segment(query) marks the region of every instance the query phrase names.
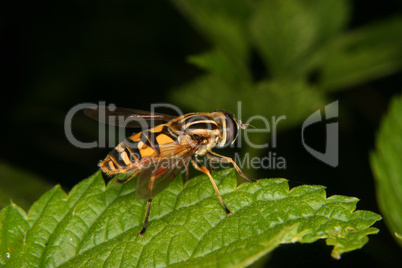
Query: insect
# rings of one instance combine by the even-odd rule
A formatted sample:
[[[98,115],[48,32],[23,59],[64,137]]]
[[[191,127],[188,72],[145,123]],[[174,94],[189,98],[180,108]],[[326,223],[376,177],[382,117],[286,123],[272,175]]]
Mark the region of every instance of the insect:
[[[132,174],[127,180],[117,182],[126,182],[138,175],[136,187],[136,198],[147,200],[147,204],[144,223],[139,235],[143,236],[146,230],[153,197],[165,189],[178,173],[185,166],[188,179],[188,163],[191,162],[194,167],[208,176],[219,199],[228,216],[232,214],[225,204],[210,172],[199,160],[198,156],[206,156],[211,161],[218,161],[231,163],[240,175],[250,181],[255,181],[248,178],[231,158],[212,152],[213,147],[224,147],[233,143],[237,138],[239,128],[245,129],[246,125],[236,120],[231,113],[219,110],[211,113],[189,113],[178,117],[169,115],[124,108],[117,108],[112,111],[103,107],[104,116],[100,116],[99,108],[86,108],[85,113],[90,117],[103,123],[127,127],[149,127],[141,132],[133,134],[114,148],[99,165],[102,171],[108,175],[114,175],[122,173]]]

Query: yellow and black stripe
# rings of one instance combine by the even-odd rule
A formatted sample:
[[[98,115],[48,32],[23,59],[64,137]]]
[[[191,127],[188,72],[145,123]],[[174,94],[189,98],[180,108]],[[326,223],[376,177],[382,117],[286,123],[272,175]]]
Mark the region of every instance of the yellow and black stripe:
[[[142,132],[134,134],[121,143],[107,155],[107,157],[100,164],[101,169],[108,175],[133,171],[140,169],[147,160],[161,156],[172,155],[175,151],[164,152],[163,146],[170,144],[180,145],[180,136],[186,135],[198,141],[198,139],[205,139],[209,141],[209,138],[214,137],[220,139],[220,143],[224,144],[227,138],[225,130],[226,126],[225,117],[217,116],[213,113],[190,113],[176,118],[165,124],[159,125],[151,129],[145,130]],[[221,112],[215,113],[221,116]]]
[[[173,135],[166,123],[165,125],[160,125],[152,129],[137,133],[131,136],[114,148],[100,164],[101,169],[108,175],[133,171],[142,167],[142,160],[145,158],[150,158],[157,157],[161,152],[161,146],[166,144],[175,142],[177,138],[176,134]]]

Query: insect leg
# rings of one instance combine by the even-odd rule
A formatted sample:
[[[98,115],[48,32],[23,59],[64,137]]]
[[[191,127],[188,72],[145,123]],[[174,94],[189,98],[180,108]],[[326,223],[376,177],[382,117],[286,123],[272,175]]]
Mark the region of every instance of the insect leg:
[[[188,162],[185,162],[184,166],[185,164],[186,178],[186,183],[189,179],[189,169]]]
[[[211,172],[214,173],[215,171],[213,164],[214,159],[211,159],[210,157],[209,161]]]
[[[199,160],[195,157],[193,157],[192,162],[193,166],[198,170],[206,174],[209,178],[219,199],[228,216],[232,214],[226,206],[221,196],[213,178],[212,177],[209,170],[201,164]]]
[[[233,160],[232,158],[220,155],[213,152],[209,151],[206,156],[211,160],[224,162],[231,163],[239,174],[244,178],[251,182],[257,182],[257,180],[253,180],[247,177],[241,170],[238,166]]]
[[[139,232],[139,236],[142,236],[143,237],[147,227],[149,215],[152,201],[152,198],[150,198],[147,203],[146,213],[143,227],[140,233]]]
[[[152,200],[152,191],[154,182],[156,177],[154,176],[152,176],[149,182],[148,190],[149,192],[149,197],[146,210],[145,218],[143,227],[140,233],[138,235],[143,237],[145,232],[147,228],[148,220],[149,217]]]
[[[136,176],[141,171],[139,170],[135,172],[134,172],[132,176],[131,176],[127,179],[126,180],[122,180],[116,179],[117,180],[113,183],[126,183],[128,182]]]

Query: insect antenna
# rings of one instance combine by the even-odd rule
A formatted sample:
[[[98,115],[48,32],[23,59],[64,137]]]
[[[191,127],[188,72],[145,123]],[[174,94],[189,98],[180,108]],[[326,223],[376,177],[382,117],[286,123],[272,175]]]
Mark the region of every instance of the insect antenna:
[[[241,120],[239,120],[238,123],[240,128],[244,130],[245,128],[246,130],[247,126],[249,126],[255,129],[258,129],[256,127],[250,124],[243,124]]]

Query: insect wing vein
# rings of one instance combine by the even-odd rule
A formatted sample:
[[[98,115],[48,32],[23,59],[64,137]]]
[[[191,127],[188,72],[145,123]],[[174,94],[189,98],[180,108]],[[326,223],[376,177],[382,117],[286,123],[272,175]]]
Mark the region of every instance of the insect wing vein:
[[[158,113],[153,113],[146,111],[124,108],[116,108],[112,110],[105,106],[95,106],[84,110],[84,113],[91,118],[103,123],[116,126],[130,128],[141,128],[143,129],[156,126],[167,122],[177,117],[175,116]]]
[[[184,147],[184,145],[181,151],[177,157],[165,158],[161,158],[155,161],[150,164],[140,172],[137,183],[136,188],[136,194],[137,198],[142,199],[148,199],[156,195],[165,189],[174,178],[177,174],[190,159],[193,155],[197,148],[190,147],[188,146]],[[151,180],[153,180],[153,184],[149,185]]]

